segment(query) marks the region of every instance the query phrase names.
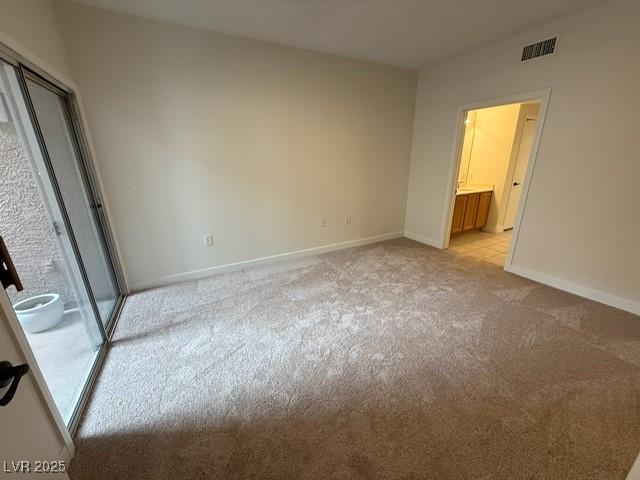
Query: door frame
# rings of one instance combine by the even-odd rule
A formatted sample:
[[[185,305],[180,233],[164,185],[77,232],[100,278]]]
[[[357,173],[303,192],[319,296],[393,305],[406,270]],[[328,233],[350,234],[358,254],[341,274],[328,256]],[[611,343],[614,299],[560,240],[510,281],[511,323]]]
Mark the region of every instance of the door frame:
[[[23,96],[29,110],[32,109],[28,95],[26,97],[25,73],[32,75],[41,82],[47,82],[47,87],[64,93],[65,113],[68,117],[70,130],[78,150],[76,154],[82,177],[82,181],[91,201],[95,205],[100,204],[102,208],[92,208],[92,216],[100,228],[100,237],[109,257],[108,261],[112,265],[119,296],[111,314],[110,321],[105,327],[97,316],[97,324],[103,340],[82,390],[68,426],[66,426],[51,394],[26,337],[11,305],[0,304],[0,308],[9,320],[8,327],[27,362],[33,367],[33,377],[54,424],[65,444],[70,459],[74,452],[73,437],[78,429],[80,419],[105,358],[107,349],[121,311],[129,291],[125,268],[121,261],[121,249],[116,239],[116,231],[99,173],[95,165],[95,155],[77,86],[71,81],[21,44],[0,30],[0,59],[16,68]],[[76,254],[81,269],[84,274],[84,267],[80,257]],[[59,204],[64,216],[66,216],[64,205]],[[55,177],[50,178],[57,188]]]
[[[517,212],[511,240],[504,269],[506,270],[511,265],[517,244],[521,223],[524,216],[532,176],[536,161],[552,90],[550,87],[545,89],[537,90],[463,104],[458,106],[456,126],[454,137],[454,147],[449,170],[449,181],[447,192],[447,199],[443,214],[441,244],[443,249],[448,248],[449,244],[457,184],[460,167],[460,158],[463,144],[464,132],[464,121],[468,111],[505,105],[509,104],[536,101],[540,102],[540,109],[538,115],[538,122],[526,171],[521,198]]]
[[[40,129],[36,113],[30,97],[26,81],[31,81],[52,92],[60,97],[63,103],[64,114],[72,141],[75,157],[81,177],[81,183],[90,205],[90,214],[97,227],[98,240],[105,253],[110,276],[118,292],[118,297],[104,325],[100,320],[99,327],[103,341],[107,343],[123,301],[125,285],[116,252],[112,248],[113,240],[109,230],[108,225],[100,214],[103,208],[102,197],[94,188],[95,182],[91,180],[88,165],[91,161],[85,156],[86,150],[82,147],[80,131],[77,122],[73,121],[72,108],[73,96],[50,82],[27,67],[20,65],[18,69],[20,86],[48,173],[74,252],[82,276],[85,283],[96,318],[100,319],[101,315],[94,295],[91,289],[87,271],[75,238],[75,234],[66,209],[62,195],[43,135]]]

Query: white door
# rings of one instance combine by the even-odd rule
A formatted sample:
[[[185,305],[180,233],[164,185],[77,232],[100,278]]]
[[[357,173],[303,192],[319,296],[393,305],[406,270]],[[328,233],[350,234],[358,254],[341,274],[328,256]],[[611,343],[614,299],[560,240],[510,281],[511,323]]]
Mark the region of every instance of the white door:
[[[73,451],[73,444],[61,418],[55,407],[30,349],[18,322],[6,292],[0,286],[0,361],[10,361],[14,366],[26,364],[30,367],[28,373],[22,377],[12,400],[5,406],[0,406],[0,478],[48,479],[68,480],[66,468]],[[0,399],[10,390],[8,386],[0,389]]]
[[[514,228],[515,221],[522,192],[522,188],[532,147],[537,125],[537,117],[531,116],[526,116],[524,125],[517,154],[516,163],[512,180],[504,223],[504,230]]]

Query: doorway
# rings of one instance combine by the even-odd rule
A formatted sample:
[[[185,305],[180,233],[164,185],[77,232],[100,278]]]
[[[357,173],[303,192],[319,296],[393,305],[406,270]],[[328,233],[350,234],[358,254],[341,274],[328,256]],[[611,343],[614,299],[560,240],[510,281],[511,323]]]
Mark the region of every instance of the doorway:
[[[470,258],[505,267],[510,264],[517,239],[517,233],[522,213],[542,123],[539,119],[543,117],[548,102],[549,92],[541,92],[539,96],[512,97],[511,101],[506,100],[482,103],[461,108],[461,124],[455,165],[449,221],[443,245],[463,259]]]
[[[73,430],[99,367],[109,335],[124,299],[124,285],[109,230],[90,169],[81,131],[75,115],[73,95],[16,60],[2,57],[0,61],[0,229],[0,240],[4,245],[21,281],[6,289],[22,330],[57,409],[68,429]]]

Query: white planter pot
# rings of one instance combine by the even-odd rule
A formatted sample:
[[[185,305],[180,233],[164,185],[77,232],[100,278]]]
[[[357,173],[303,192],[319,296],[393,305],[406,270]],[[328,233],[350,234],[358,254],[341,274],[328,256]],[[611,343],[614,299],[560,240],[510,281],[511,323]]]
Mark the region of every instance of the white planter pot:
[[[64,306],[59,294],[45,294],[26,299],[19,302],[14,305],[14,309],[19,320],[25,330],[32,333],[42,332],[51,328],[59,324],[63,317],[64,313]]]

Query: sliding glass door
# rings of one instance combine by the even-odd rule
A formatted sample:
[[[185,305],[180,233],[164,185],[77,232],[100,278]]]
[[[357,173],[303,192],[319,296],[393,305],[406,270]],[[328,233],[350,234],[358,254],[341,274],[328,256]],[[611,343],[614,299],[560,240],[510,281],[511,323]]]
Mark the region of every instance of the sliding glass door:
[[[104,240],[101,236],[95,210],[103,207],[91,199],[91,194],[84,180],[87,176],[79,159],[80,152],[71,130],[70,113],[67,108],[65,94],[37,77],[27,73],[26,83],[36,119],[39,126],[55,179],[67,213],[86,275],[103,325],[107,325],[119,297],[119,293],[112,267],[108,259]]]
[[[124,285],[95,177],[71,92],[39,75],[5,52],[0,44],[0,240],[5,243],[24,287],[21,292],[11,286],[7,292],[13,304],[24,336],[32,350],[54,401],[67,426],[73,431],[100,366],[114,321],[124,300]]]

